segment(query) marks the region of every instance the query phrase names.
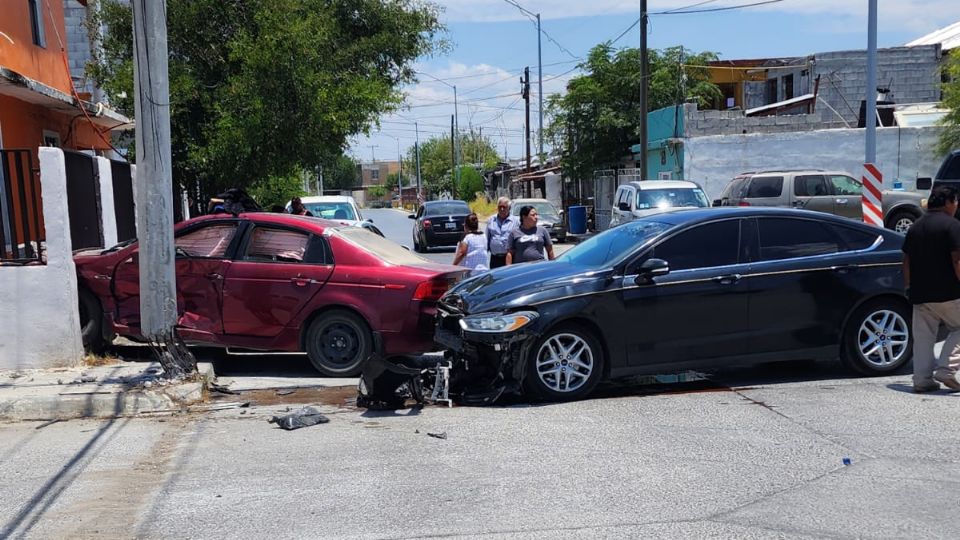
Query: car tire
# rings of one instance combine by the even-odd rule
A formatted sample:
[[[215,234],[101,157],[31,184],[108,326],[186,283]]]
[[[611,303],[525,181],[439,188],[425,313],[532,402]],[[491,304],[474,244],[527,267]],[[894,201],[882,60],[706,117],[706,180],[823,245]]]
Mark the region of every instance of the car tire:
[[[872,376],[886,375],[898,370],[911,359],[913,340],[911,325],[911,309],[905,301],[890,298],[869,301],[856,309],[850,317],[844,332],[841,359],[847,367],[863,375]]]
[[[103,311],[100,301],[91,293],[87,289],[80,288],[78,291],[78,304],[80,323],[82,343],[85,350],[91,353],[98,354],[103,352],[106,348],[108,343],[103,334]]]
[[[321,374],[332,377],[356,377],[361,371],[364,363],[373,351],[373,336],[366,322],[356,314],[342,310],[335,310],[324,313],[312,321],[305,336],[305,348],[312,365]]]
[[[893,213],[887,220],[887,228],[903,234],[919,219],[918,216],[911,212],[906,210],[900,210]]]
[[[529,352],[524,380],[527,390],[548,401],[571,401],[581,399],[590,394],[602,378],[605,358],[600,342],[592,332],[578,324],[561,324],[546,332]],[[574,354],[563,354],[565,350]]]

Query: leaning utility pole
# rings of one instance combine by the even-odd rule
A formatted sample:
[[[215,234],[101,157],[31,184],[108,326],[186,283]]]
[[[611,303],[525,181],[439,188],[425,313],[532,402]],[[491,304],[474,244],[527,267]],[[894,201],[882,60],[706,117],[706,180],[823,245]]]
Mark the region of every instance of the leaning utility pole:
[[[141,333],[150,343],[167,376],[173,378],[196,372],[196,360],[176,333],[177,305],[175,274],[175,249],[173,229],[173,206],[168,55],[166,23],[166,2],[155,0],[132,0],[135,65],[134,81],[135,85],[137,184],[136,195],[139,248],[138,252]]]
[[[641,78],[640,85],[640,116],[639,121],[640,151],[640,160],[641,180],[647,179],[648,169],[648,154],[647,150],[648,140],[648,126],[647,121],[649,73],[648,58],[647,33],[648,21],[647,0],[641,0],[640,43],[641,64],[640,69]]]

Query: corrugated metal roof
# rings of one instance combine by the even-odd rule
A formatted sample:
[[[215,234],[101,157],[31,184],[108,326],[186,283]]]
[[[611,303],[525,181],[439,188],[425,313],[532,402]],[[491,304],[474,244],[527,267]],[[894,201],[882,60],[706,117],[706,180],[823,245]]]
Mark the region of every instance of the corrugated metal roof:
[[[906,44],[906,46],[914,46],[940,44],[943,51],[960,47],[960,20],[958,22],[944,28],[935,31]]]

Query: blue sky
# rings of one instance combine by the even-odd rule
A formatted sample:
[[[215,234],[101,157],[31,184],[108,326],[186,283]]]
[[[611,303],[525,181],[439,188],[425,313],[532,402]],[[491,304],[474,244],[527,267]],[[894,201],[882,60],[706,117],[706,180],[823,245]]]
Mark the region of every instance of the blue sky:
[[[380,130],[354,140],[350,152],[362,160],[396,159],[398,143],[403,152],[415,139],[413,120],[419,124],[421,141],[435,134],[449,133],[449,117],[454,113],[452,84],[457,86],[460,131],[483,128],[484,135],[490,135],[499,152],[515,159],[522,152],[523,102],[519,99],[519,79],[523,66],[530,65],[533,85],[531,124],[537,128],[537,35],[535,25],[518,9],[504,0],[439,0],[451,47],[447,53],[419,61],[420,83],[406,88],[408,109],[383,118]],[[660,48],[682,45],[695,51],[712,51],[727,59],[797,56],[820,52],[866,48],[866,0],[788,0],[750,8],[696,14],[666,15],[658,12],[702,3],[699,10],[747,4],[757,0],[650,0],[649,47]],[[562,91],[567,80],[578,74],[577,63],[596,44],[617,37],[639,17],[639,0],[517,0],[527,11],[541,13],[542,28],[556,43],[543,36],[544,95]],[[960,0],[880,0],[878,43],[881,47],[897,46],[960,20]],[[639,27],[634,27],[615,44],[634,47],[639,46]],[[446,84],[433,80],[430,76],[443,79]]]

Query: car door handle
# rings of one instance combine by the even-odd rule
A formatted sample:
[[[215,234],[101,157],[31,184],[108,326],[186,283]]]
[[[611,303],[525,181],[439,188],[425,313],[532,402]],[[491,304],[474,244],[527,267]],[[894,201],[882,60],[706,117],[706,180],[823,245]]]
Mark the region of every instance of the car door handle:
[[[794,201],[792,205],[796,208],[801,208],[805,206],[806,202],[801,200],[796,200],[798,201]]]
[[[836,204],[845,205],[849,204],[849,200],[844,198],[843,199],[839,199],[839,198],[835,200]]]
[[[222,275],[218,273],[210,273],[205,276],[209,279],[216,281],[224,279]]]
[[[727,275],[717,276],[713,278],[713,281],[719,284],[724,285],[729,285],[738,283],[742,277],[740,274],[731,274]]]
[[[304,287],[311,283],[315,283],[315,281],[311,279],[302,277],[298,275],[297,277],[291,278],[290,282],[299,287]]]
[[[856,271],[859,267],[856,265],[850,264],[852,265],[841,265],[830,267],[833,271],[841,274],[845,274],[850,273]]]

